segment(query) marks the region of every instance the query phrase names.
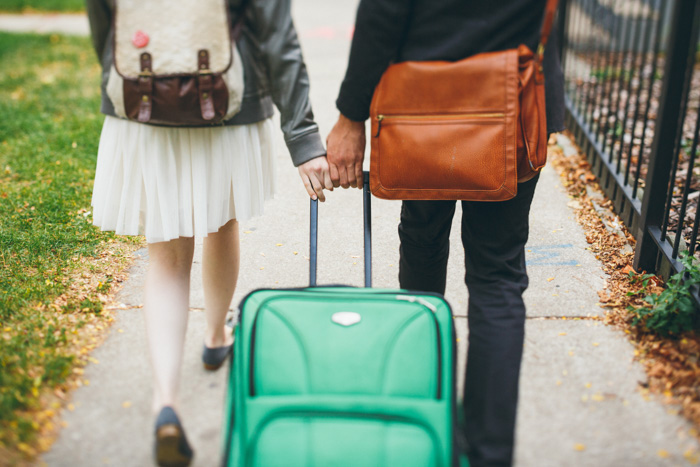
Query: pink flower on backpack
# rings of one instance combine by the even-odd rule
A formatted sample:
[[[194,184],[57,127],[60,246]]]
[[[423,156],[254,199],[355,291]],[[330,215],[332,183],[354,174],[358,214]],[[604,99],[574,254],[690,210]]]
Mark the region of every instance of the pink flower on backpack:
[[[142,48],[147,46],[149,42],[149,38],[148,34],[138,29],[132,36],[132,42],[134,46],[138,48]]]

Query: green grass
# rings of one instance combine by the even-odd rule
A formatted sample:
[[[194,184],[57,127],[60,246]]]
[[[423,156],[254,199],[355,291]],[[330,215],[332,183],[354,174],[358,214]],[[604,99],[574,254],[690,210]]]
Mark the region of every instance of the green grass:
[[[85,3],[84,0],[0,0],[0,11],[9,12],[18,12],[35,10],[42,11],[51,11],[72,12],[83,11],[85,7]]]
[[[81,259],[96,257],[105,249],[104,242],[113,235],[101,233],[91,225],[89,214],[92,183],[99,135],[103,118],[99,113],[99,68],[87,38],[0,33],[0,182],[0,447],[32,442],[38,427],[24,413],[38,409],[40,390],[60,385],[71,372],[75,357],[68,338],[81,324],[81,314],[100,313],[101,303],[96,297],[102,290],[63,301],[59,309],[47,307],[68,290],[72,275],[81,268]],[[61,319],[71,314],[71,320]]]

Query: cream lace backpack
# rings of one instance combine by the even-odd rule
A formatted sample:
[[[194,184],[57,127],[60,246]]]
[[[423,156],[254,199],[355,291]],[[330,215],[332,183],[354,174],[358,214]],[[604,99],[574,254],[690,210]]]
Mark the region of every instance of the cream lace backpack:
[[[114,58],[107,85],[107,93],[118,116],[144,123],[172,126],[204,126],[219,124],[235,115],[240,109],[244,89],[243,68],[235,43],[240,33],[245,5],[244,1],[235,24],[231,22],[227,0],[115,0],[114,27]]]

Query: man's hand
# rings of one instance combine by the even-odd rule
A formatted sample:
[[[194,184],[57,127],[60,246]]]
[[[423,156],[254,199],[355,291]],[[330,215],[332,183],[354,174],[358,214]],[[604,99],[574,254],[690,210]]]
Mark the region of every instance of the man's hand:
[[[363,182],[362,166],[364,157],[365,143],[365,123],[353,121],[340,114],[339,118],[327,138],[327,157],[330,168],[330,177],[335,187],[341,186],[346,189],[351,186],[362,188]]]
[[[298,170],[303,183],[309,195],[313,200],[318,198],[321,202],[325,201],[325,196],[322,189],[333,190],[333,185],[330,176],[329,166],[326,157],[317,157],[298,166]]]

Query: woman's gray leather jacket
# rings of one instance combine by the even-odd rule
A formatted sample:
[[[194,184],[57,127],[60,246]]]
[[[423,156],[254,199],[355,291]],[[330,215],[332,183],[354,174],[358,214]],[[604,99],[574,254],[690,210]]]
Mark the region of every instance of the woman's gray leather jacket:
[[[229,125],[251,124],[273,116],[273,101],[280,112],[282,130],[295,167],[313,158],[326,155],[317,125],[314,121],[309,96],[309,80],[296,33],[291,17],[291,0],[244,0],[244,19],[242,32],[237,44],[244,68],[245,90],[240,112],[224,124]],[[93,44],[102,65],[102,100],[101,111],[107,115],[115,116],[114,108],[105,91],[113,58],[113,39],[112,18],[115,0],[86,0]],[[241,8],[241,0],[228,0],[231,20],[235,22]]]

